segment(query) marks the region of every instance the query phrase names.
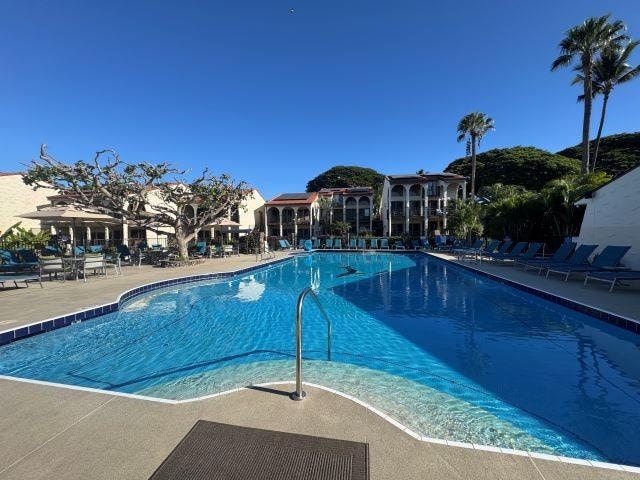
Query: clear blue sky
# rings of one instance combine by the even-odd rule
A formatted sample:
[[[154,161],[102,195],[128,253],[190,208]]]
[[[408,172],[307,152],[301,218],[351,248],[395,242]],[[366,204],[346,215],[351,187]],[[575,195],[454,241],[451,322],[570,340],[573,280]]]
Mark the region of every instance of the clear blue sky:
[[[90,158],[95,150],[112,146],[127,160],[166,161],[198,171],[206,164],[216,173],[229,173],[256,186],[267,199],[280,192],[303,191],[307,181],[334,165],[360,165],[386,173],[412,173],[421,168],[437,172],[465,152],[464,144],[456,143],[456,126],[462,115],[478,109],[494,118],[497,130],[487,135],[480,150],[528,144],[554,151],[580,142],[582,106],[575,101],[580,89],[570,86],[572,71],[549,72],[565,30],[589,17],[608,13],[626,22],[633,38],[640,38],[640,9],[637,0],[539,0],[534,2],[461,0],[456,2],[308,0],[184,1],[36,2],[25,0],[3,2],[0,15],[0,171],[15,171],[38,154],[40,143],[47,143],[51,154],[68,162]],[[640,130],[640,84],[640,79],[620,88],[612,95],[604,134]],[[593,132],[594,137],[600,100],[594,109]],[[632,60],[640,63],[640,48]]]

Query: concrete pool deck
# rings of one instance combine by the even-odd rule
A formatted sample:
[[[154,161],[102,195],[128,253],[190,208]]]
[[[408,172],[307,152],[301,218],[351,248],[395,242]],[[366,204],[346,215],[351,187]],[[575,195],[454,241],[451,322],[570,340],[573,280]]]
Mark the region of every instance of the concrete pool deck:
[[[242,389],[236,392],[188,403],[172,404],[155,402],[104,393],[10,380],[0,379],[0,404],[4,413],[0,420],[0,479],[147,479],[198,419],[370,443],[371,479],[612,479],[640,478],[634,473],[536,458],[419,441],[363,406],[336,394],[308,386],[309,397],[304,402],[292,402],[287,395],[294,387],[285,384],[264,388]],[[206,260],[204,265],[170,269],[126,267],[122,277],[91,279],[87,282],[47,282],[41,290],[39,286],[0,292],[0,331],[99,304],[111,302],[122,292],[145,283],[193,274],[234,270],[255,265],[255,255]],[[498,269],[503,276],[523,282],[527,280],[568,296],[583,293],[575,299],[597,306],[625,316],[640,304],[639,290],[608,292],[606,288],[597,284],[584,288],[581,283],[570,281],[567,285],[554,279],[546,280],[530,272],[484,264],[481,268]],[[622,302],[622,310],[612,310]]]

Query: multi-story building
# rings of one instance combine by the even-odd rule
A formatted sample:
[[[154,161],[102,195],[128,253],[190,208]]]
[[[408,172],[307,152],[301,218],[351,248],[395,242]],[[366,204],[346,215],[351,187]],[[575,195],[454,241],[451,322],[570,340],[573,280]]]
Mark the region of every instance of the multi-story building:
[[[447,216],[449,203],[453,200],[466,198],[466,177],[450,173],[427,173],[425,174],[390,175],[385,177],[382,194],[381,205],[381,217],[383,225],[383,235],[399,236],[405,234],[415,237],[426,237],[438,231],[445,234],[447,227]]]
[[[17,215],[36,210],[38,206],[49,204],[47,197],[55,193],[54,189],[41,189],[35,190],[23,182],[21,173],[6,173],[0,172],[0,231],[5,231],[19,221],[22,228],[38,232],[41,226],[39,220],[33,220],[17,217]]]
[[[356,234],[372,231],[372,227],[374,206],[374,193],[372,187],[350,187],[348,188],[329,188],[321,189],[318,193],[320,209],[321,224],[331,224],[339,221],[351,224],[351,233]],[[327,207],[330,201],[331,208],[327,209]]]
[[[299,238],[310,238],[317,233],[319,216],[318,195],[315,191],[310,193],[288,193],[279,195],[264,204],[264,213],[266,221],[265,226],[265,233],[267,237],[272,236],[288,237],[296,239]]]

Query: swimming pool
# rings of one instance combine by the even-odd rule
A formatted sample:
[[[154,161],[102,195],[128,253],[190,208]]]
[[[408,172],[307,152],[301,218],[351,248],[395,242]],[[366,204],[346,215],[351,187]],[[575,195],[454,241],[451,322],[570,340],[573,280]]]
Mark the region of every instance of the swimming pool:
[[[127,301],[119,311],[0,347],[0,374],[172,399],[192,398],[235,388],[243,385],[294,379],[294,313],[297,296],[304,287],[313,286],[332,321],[332,353],[328,362],[325,321],[313,303],[304,305],[304,380],[341,390],[373,405],[415,431],[431,437],[619,463],[640,464],[640,446],[636,435],[640,424],[640,336],[478,276],[423,254],[314,253],[237,277],[156,290]]]

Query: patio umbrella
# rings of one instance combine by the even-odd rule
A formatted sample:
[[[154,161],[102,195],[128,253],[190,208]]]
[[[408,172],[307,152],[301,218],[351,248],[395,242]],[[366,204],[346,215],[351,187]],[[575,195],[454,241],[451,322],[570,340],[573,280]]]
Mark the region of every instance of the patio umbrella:
[[[240,224],[234,221],[224,218],[220,218],[210,224],[206,225],[202,228],[209,227],[212,229],[212,236],[215,237],[215,232],[217,229],[220,233],[220,245],[224,244],[223,243],[223,237],[225,233],[238,232],[240,228]]]
[[[46,207],[39,210],[18,215],[18,217],[23,218],[38,220],[45,223],[58,224],[70,224],[74,231],[74,245],[76,240],[75,229],[76,226],[82,224],[120,224],[121,220],[109,215],[101,213],[95,210],[80,207],[76,205],[64,205],[66,206]]]

